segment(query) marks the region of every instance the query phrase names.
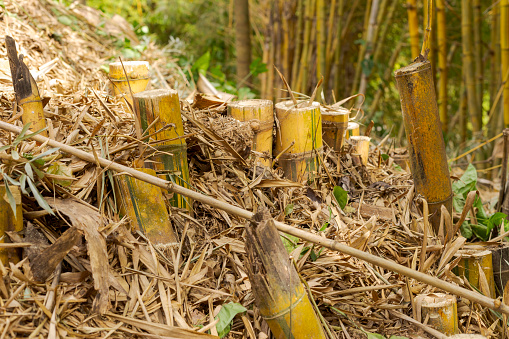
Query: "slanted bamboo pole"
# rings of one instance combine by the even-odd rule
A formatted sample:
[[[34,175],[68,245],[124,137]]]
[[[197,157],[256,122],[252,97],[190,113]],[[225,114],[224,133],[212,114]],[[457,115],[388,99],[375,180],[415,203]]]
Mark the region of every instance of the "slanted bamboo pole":
[[[30,123],[31,130],[36,131],[40,130],[46,127],[46,123],[44,116],[43,107],[37,84],[23,60],[23,56],[21,53],[18,57],[15,41],[11,36],[6,36],[6,44],[11,73],[12,81],[16,97],[17,104],[23,109],[22,120],[24,125]],[[41,132],[42,136],[47,136],[48,132],[46,130]]]
[[[167,140],[155,148],[157,151],[155,156],[151,157],[152,161],[145,164],[145,167],[154,169],[160,177],[174,182],[183,187],[189,187],[189,174],[187,158],[187,144],[183,138],[184,132],[180,108],[180,103],[177,91],[170,89],[157,89],[134,94],[136,110],[139,115],[141,126],[145,133],[153,133],[162,130],[154,136],[155,140],[162,141]],[[191,202],[184,197],[179,195],[174,195],[170,200],[171,206],[192,210]],[[150,131],[145,131],[150,125],[152,126]],[[151,147],[147,152],[153,152]],[[154,124],[156,119],[160,120]]]
[[[115,62],[109,64],[109,75],[113,85],[111,89],[114,96],[123,95],[132,108],[133,100],[130,93],[138,93],[144,91],[147,87],[149,83],[149,63],[145,61],[128,61],[124,62]],[[131,90],[128,88],[130,84]],[[127,73],[127,79],[125,78]]]
[[[427,325],[441,332],[448,336],[458,333],[458,325],[457,304],[456,297],[442,293],[435,293],[431,294],[423,294],[419,295],[415,298],[415,302],[417,310],[417,320],[423,323],[425,319],[428,319]]]
[[[13,197],[14,197],[15,209],[16,212],[14,214],[10,204],[5,183],[0,183],[0,243],[9,243],[8,239],[7,232],[19,232],[23,230],[23,218],[21,200],[21,193],[19,186],[8,185]],[[15,263],[19,261],[20,257],[19,249],[13,248],[9,249],[0,247],[0,260],[3,265],[8,265],[9,262]]]
[[[472,122],[473,132],[479,132],[482,127],[481,117],[476,93],[474,69],[472,41],[472,9],[469,0],[462,0],[461,7],[462,13],[461,17],[462,23],[462,38],[463,60],[463,70],[467,92],[468,110],[470,114],[470,118]]]
[[[324,331],[309,299],[304,285],[300,280],[299,276],[281,240],[274,222],[268,210],[265,210],[254,215],[250,225],[246,227],[246,249],[248,260],[247,270],[256,304],[262,317],[268,324],[275,338],[281,339],[286,338],[304,339],[309,338],[326,338]]]
[[[416,62],[400,69],[395,72],[397,86],[401,99],[401,105],[410,153],[411,167],[416,193],[423,195],[429,205],[432,225],[438,235],[440,221],[440,209],[443,204],[452,214],[452,190],[443,136],[441,130],[435,91],[432,78],[431,64],[428,60],[423,62]],[[452,234],[447,236],[452,238]]]
[[[420,54],[419,41],[419,25],[417,13],[417,0],[407,0],[407,10],[408,16],[409,32],[410,38],[411,52],[412,58],[416,58]]]
[[[462,256],[457,266],[452,271],[459,276],[465,276],[472,286],[481,291],[485,295],[489,297],[494,298],[496,294],[493,270],[492,252],[488,250],[477,251],[471,250],[461,250],[455,256],[457,257]]]
[[[249,122],[254,133],[252,150],[264,154],[263,158],[258,158],[257,164],[266,167],[271,165],[272,159],[273,124],[274,123],[273,104],[272,100],[254,99],[249,100],[244,100],[228,103],[228,115],[240,121]]]
[[[448,91],[447,82],[448,82],[447,41],[446,17],[444,0],[437,0],[436,4],[437,14],[437,31],[438,53],[438,60],[440,80],[439,81],[439,114],[443,132],[447,132],[448,124]]]
[[[501,57],[501,74],[504,75],[509,71],[509,0],[500,0],[500,35]],[[509,81],[506,81],[504,85],[503,100],[504,123],[506,127],[509,127]]]
[[[278,156],[285,175],[289,179],[298,182],[313,179],[313,173],[317,171],[318,165],[318,153],[322,151],[322,127],[320,105],[318,102],[312,102],[311,104],[307,101],[298,102],[297,106],[291,101],[286,101],[276,104],[276,115],[281,127],[276,130],[276,141],[275,152]],[[289,146],[293,143],[292,147]]]
[[[274,221],[278,230],[316,244],[360,259],[372,264],[395,272],[437,288],[502,313],[509,314],[509,307],[498,300],[492,299],[474,291],[460,287],[441,279],[412,269],[380,257],[351,247],[341,243],[280,222]],[[253,219],[254,213],[238,207],[177,185],[173,183],[106,159],[45,137],[40,135],[35,135],[30,138],[41,143],[46,143],[52,147],[58,147],[61,151],[75,156],[83,160],[120,173],[124,172],[135,178],[175,193],[184,195],[194,200],[214,207],[236,216],[249,220]],[[0,128],[17,134],[21,133],[21,128],[0,120]]]

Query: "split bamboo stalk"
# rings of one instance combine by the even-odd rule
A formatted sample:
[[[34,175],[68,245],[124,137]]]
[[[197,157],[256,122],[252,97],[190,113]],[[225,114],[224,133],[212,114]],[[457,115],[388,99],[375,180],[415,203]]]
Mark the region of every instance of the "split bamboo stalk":
[[[113,83],[112,90],[113,95],[123,95],[131,106],[133,105],[133,100],[130,93],[136,93],[144,91],[147,87],[149,83],[149,63],[145,61],[127,61],[125,62],[115,62],[109,64],[109,75],[112,82]],[[129,86],[130,84],[131,90],[130,92]],[[127,73],[127,79],[125,78]]]
[[[23,218],[21,200],[21,194],[20,187],[9,185],[9,188],[14,198],[16,213],[14,214],[8,198],[5,184],[3,182],[0,186],[0,243],[5,243],[9,242],[8,239],[7,232],[19,232],[23,230]],[[10,249],[6,248],[0,248],[0,260],[3,265],[8,265],[9,262],[15,263],[19,261],[20,257],[19,249],[14,248]]]
[[[291,180],[299,182],[312,180],[313,174],[317,169],[319,164],[317,154],[322,152],[322,127],[320,105],[317,101],[310,104],[306,101],[302,101],[298,102],[297,106],[291,101],[285,101],[276,104],[276,115],[281,127],[276,130],[276,143],[275,150],[286,177]]]
[[[274,222],[268,210],[263,210],[253,216],[250,226],[246,227],[246,250],[248,257],[247,270],[256,304],[262,317],[268,324],[275,338],[281,339],[288,338],[302,339],[309,338],[326,338],[324,331],[309,299],[304,285],[300,280],[299,276],[281,240]]]
[[[500,34],[501,56],[501,74],[505,75],[509,70],[509,0],[500,0]],[[509,125],[509,81],[506,81],[504,85],[503,100],[504,123],[507,128]]]
[[[253,99],[249,100],[244,100],[228,103],[228,115],[240,121],[249,122],[254,133],[252,150],[265,154],[263,158],[257,160],[257,164],[263,166],[270,166],[272,159],[272,150],[273,128],[274,119],[273,104],[272,100]]]
[[[437,0],[436,4],[437,14],[437,31],[438,53],[438,59],[440,79],[439,86],[439,114],[443,132],[447,132],[448,126],[448,89],[447,85],[448,79],[447,44],[447,27],[446,29],[447,22],[445,10],[445,0]]]
[[[488,250],[477,251],[471,250],[458,251],[455,257],[462,256],[457,266],[452,271],[459,276],[465,276],[471,285],[485,295],[494,298],[496,294],[493,270],[492,252]]]
[[[333,148],[335,152],[340,152],[343,145],[344,139],[348,125],[350,111],[342,107],[335,107],[335,109],[329,109],[325,108],[321,115],[322,117],[322,123],[323,141],[328,145]]]
[[[46,123],[44,116],[43,106],[37,84],[25,63],[24,63],[22,53],[18,56],[15,42],[13,38],[9,36],[6,36],[6,47],[10,66],[12,81],[16,97],[17,104],[23,109],[22,120],[24,125],[31,123],[30,128],[35,131],[36,131],[46,128]],[[45,130],[40,133],[44,136],[48,136],[48,132]]]
[[[407,5],[408,19],[409,27],[410,41],[412,58],[416,58],[420,54],[419,41],[419,25],[417,13],[417,0],[407,0]]]
[[[411,170],[414,182],[416,193],[424,196],[430,206],[431,223],[437,235],[440,223],[440,211],[443,204],[452,215],[452,190],[443,136],[441,130],[435,91],[432,76],[431,66],[429,61],[413,63],[396,71],[395,74],[397,87],[401,98],[401,106],[408,143],[411,162]],[[453,233],[445,236],[452,237]]]
[[[448,336],[458,333],[458,325],[457,304],[456,297],[442,293],[435,293],[431,294],[423,294],[419,295],[415,298],[415,302],[417,310],[417,320],[423,323],[425,319],[428,319],[427,325],[433,328]]]
[[[492,299],[474,291],[465,289],[443,280],[369,253],[359,250],[338,242],[277,221],[273,221],[279,231],[313,243],[360,259],[372,264],[395,272],[479,304],[483,306],[505,314],[509,314],[509,307],[498,300]],[[40,135],[35,135],[30,138],[41,143],[46,143],[52,147],[58,147],[61,151],[75,156],[83,160],[120,173],[124,172],[135,178],[175,193],[184,195],[194,200],[214,207],[236,216],[249,220],[253,219],[254,213],[238,207],[177,185],[173,183],[106,159],[45,137]],[[0,128],[17,134],[21,133],[21,128],[0,120]]]
[[[463,58],[463,71],[466,84],[468,105],[468,111],[470,114],[470,118],[472,122],[473,132],[479,132],[482,127],[482,122],[480,118],[480,112],[476,93],[474,69],[472,41],[472,10],[469,0],[462,0],[461,7],[462,13],[461,17]]]
[[[160,89],[156,90],[144,91],[134,95],[134,101],[138,118],[145,133],[151,133],[162,130],[154,136],[154,140],[163,141],[161,145],[154,147],[160,152],[151,158],[152,161],[145,164],[145,167],[151,168],[156,171],[158,176],[174,182],[183,187],[188,187],[189,177],[189,173],[187,157],[187,144],[183,138],[184,132],[181,114],[179,97],[177,91],[170,89]],[[170,200],[170,205],[181,208],[192,210],[192,203],[182,196],[178,195],[174,195]],[[148,126],[152,126],[150,132],[146,131]],[[160,119],[155,123],[155,119]],[[148,151],[152,152],[152,148]]]
[[[355,154],[359,154],[363,165],[366,166],[368,162],[370,140],[370,137],[364,136],[351,136],[349,139],[351,144],[354,146]]]

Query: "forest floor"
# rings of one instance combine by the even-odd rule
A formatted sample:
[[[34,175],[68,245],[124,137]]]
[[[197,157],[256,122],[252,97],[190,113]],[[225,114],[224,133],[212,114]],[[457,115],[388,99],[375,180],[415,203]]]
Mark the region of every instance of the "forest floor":
[[[102,337],[186,338],[204,337],[204,327],[212,336],[223,333],[232,338],[267,338],[271,334],[256,305],[248,275],[244,228],[248,221],[195,201],[192,216],[185,210],[169,206],[170,219],[180,241],[175,247],[163,248],[153,245],[118,212],[114,190],[117,174],[56,149],[38,168],[45,176],[34,180],[41,195],[56,213],[52,215],[41,208],[35,195],[23,194],[22,201],[25,228],[22,234],[8,233],[11,242],[26,246],[21,262],[0,266],[0,320],[1,338],[28,337]],[[420,269],[424,226],[421,198],[414,194],[411,176],[404,163],[396,164],[388,140],[373,140],[367,165],[356,166],[348,144],[339,156],[327,146],[320,158],[320,166],[312,184],[306,185],[286,181],[279,166],[257,172],[250,150],[253,134],[250,125],[227,117],[225,104],[198,95],[179,69],[167,67],[171,55],[151,42],[139,57],[151,64],[151,89],[178,85],[186,137],[191,189],[250,211],[267,207],[274,219],[409,267]],[[122,18],[107,19],[97,11],[78,5],[71,8],[44,0],[3,1],[5,7],[0,8],[0,37],[12,36],[39,85],[50,138],[128,166],[136,157],[133,115],[121,98],[110,95],[108,75],[101,69],[120,51],[117,42],[127,37],[135,47],[136,36]],[[428,325],[417,326],[403,318],[416,316],[412,311],[415,295],[442,292],[436,288],[345,254],[302,241],[292,236],[282,235],[282,239],[301,276],[306,282],[331,338],[351,338],[405,336],[409,338],[426,337]],[[428,235],[426,273],[475,291],[468,283],[454,275],[448,262],[459,249],[478,249],[486,244],[464,242],[461,236],[444,244],[439,237]],[[478,333],[495,338],[501,335],[501,315],[458,296],[457,309],[460,333]],[[16,108],[6,49],[2,41],[0,45],[0,120],[22,127],[21,117]],[[73,227],[86,236],[70,249],[60,266],[48,261],[48,248]],[[0,153],[2,173],[18,179],[21,174],[30,175],[26,169],[27,156],[17,157],[8,150]],[[18,154],[36,156],[46,151],[46,146],[27,139],[17,143]],[[34,276],[34,268],[45,264],[59,266],[40,282]],[[348,193],[348,204],[342,209],[332,192],[337,185]],[[10,145],[16,136],[0,129],[0,144]],[[238,304],[244,308],[233,319],[227,315]],[[489,198],[499,193],[491,189],[481,193]]]

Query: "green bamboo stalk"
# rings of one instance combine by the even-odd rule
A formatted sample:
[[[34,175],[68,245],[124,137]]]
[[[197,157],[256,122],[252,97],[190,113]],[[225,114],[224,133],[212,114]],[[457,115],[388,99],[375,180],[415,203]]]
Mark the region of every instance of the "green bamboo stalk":
[[[337,0],[332,0],[329,10],[329,15],[327,27],[327,41],[325,46],[326,50],[325,63],[325,74],[323,86],[326,97],[327,99],[329,89],[331,69],[332,69],[332,60],[334,55],[332,43],[334,34],[333,33],[334,24],[334,20],[336,13],[337,8],[336,4]]]
[[[312,19],[314,15],[315,4],[315,0],[306,0],[305,17],[305,27],[302,52],[299,72],[296,89],[295,90],[299,92],[304,92],[306,87],[307,79],[307,75],[309,71],[309,62],[310,64],[309,52],[311,44],[311,38],[313,23]]]

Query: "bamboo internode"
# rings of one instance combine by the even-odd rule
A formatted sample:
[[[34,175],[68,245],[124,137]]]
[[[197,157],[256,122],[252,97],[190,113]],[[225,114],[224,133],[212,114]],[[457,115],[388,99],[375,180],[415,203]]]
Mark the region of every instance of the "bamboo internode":
[[[436,293],[432,294],[427,294],[419,295],[415,298],[415,302],[417,310],[417,321],[424,322],[427,318],[428,320],[427,324],[433,328],[447,335],[453,335],[458,333],[458,323],[457,304],[456,297],[442,293]]]
[[[420,53],[419,42],[419,27],[417,11],[417,0],[407,0],[408,21],[409,25],[410,40],[411,48],[412,58],[416,58]]]
[[[6,232],[19,232],[23,230],[23,219],[21,199],[21,192],[20,187],[10,185],[9,188],[14,198],[16,213],[14,214],[8,198],[6,186],[3,183],[0,187],[0,243],[6,243],[8,238]],[[6,248],[0,248],[0,260],[4,265],[8,265],[9,262],[16,263],[20,258],[17,248],[8,249]]]
[[[346,109],[342,107],[338,107],[333,110],[331,109],[327,109],[321,113],[322,121],[323,141],[337,152],[340,152],[343,145],[347,127],[348,127],[349,114],[350,112]]]
[[[492,252],[488,250],[480,251],[467,250],[463,251],[459,251],[456,256],[461,256],[461,258],[454,270],[455,273],[460,276],[465,276],[471,285],[479,290],[484,294],[493,298],[496,296],[493,267]]]
[[[276,114],[280,125],[276,132],[276,143],[275,150],[286,177],[294,181],[299,182],[312,179],[313,175],[317,168],[319,163],[317,155],[322,151],[322,127],[320,105],[317,101],[310,104],[306,101],[301,101],[296,105],[291,101],[286,101],[276,104]]]
[[[252,150],[264,154],[263,158],[257,160],[257,164],[264,166],[270,166],[272,159],[273,124],[274,120],[273,104],[271,100],[253,99],[248,100],[244,100],[228,103],[228,115],[242,122],[250,122],[254,133]]]
[[[130,93],[130,88],[133,94],[144,91],[147,87],[150,79],[149,76],[149,63],[145,61],[127,61],[125,62],[115,62],[109,64],[109,72],[110,78],[113,83],[112,93],[115,95],[123,95],[132,106],[133,102]]]
[[[452,189],[446,155],[445,146],[440,124],[430,61],[414,63],[395,72],[397,86],[401,99],[401,106],[409,148],[411,169],[417,195],[421,194],[427,200],[430,210],[430,220],[436,232],[438,233],[440,222],[440,209],[443,204],[452,215]]]

